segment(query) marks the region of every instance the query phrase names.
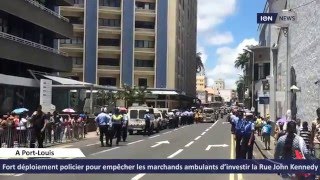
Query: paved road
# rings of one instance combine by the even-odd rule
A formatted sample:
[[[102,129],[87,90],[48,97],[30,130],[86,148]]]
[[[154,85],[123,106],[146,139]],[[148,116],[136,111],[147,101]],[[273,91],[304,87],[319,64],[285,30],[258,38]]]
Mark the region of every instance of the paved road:
[[[219,121],[213,124],[197,124],[181,127],[179,129],[171,130],[165,130],[150,137],[144,137],[140,135],[135,135],[129,136],[128,142],[122,143],[117,147],[100,147],[100,143],[94,138],[68,145],[61,146],[64,147],[80,148],[86,156],[86,158],[93,159],[169,159],[167,158],[182,159],[234,159],[234,142],[230,133],[230,125],[219,120]],[[169,180],[173,179],[190,180],[199,179],[236,180],[253,180],[257,179],[262,180],[276,180],[280,178],[275,175],[257,175],[235,174],[224,174],[220,175],[216,174],[208,174],[202,175],[190,174],[186,175],[170,174],[136,174],[114,175],[38,175],[16,174],[9,174],[5,175],[0,175],[0,180],[54,180],[58,179],[65,180],[87,180],[91,178],[95,180],[103,180],[107,179],[112,180],[124,180],[128,179],[139,180]],[[214,147],[207,151],[206,152],[207,145],[223,145],[226,144],[226,147]],[[262,158],[259,151],[255,148],[254,156],[258,159]],[[160,141],[169,141],[169,144],[163,144],[158,146],[154,146]]]

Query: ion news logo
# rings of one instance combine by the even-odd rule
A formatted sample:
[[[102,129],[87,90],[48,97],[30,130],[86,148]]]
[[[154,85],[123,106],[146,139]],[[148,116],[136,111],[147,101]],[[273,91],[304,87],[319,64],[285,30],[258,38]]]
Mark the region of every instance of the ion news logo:
[[[296,21],[296,13],[292,11],[288,10],[284,10],[280,13],[257,13],[257,23],[260,24],[276,24],[285,26],[291,23],[292,22]]]

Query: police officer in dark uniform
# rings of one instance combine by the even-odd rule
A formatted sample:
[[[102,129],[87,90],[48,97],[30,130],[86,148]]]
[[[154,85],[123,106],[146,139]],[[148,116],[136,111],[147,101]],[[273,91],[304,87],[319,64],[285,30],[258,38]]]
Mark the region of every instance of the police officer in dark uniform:
[[[146,110],[146,114],[144,116],[145,121],[144,136],[146,135],[150,136],[151,134],[151,118],[149,110]]]
[[[234,126],[234,135],[236,143],[236,159],[240,159],[241,157],[241,143],[243,135],[243,127],[244,125],[243,112],[239,111],[241,112],[236,112],[236,116],[233,120]]]

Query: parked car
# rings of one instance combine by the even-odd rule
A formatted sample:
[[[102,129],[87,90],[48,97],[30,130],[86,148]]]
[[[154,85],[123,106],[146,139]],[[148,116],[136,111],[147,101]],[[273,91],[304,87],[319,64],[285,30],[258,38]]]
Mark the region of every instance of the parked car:
[[[141,105],[143,106],[133,106],[128,108],[128,131],[131,136],[134,132],[135,131],[137,131],[137,133],[141,133],[144,129],[145,125],[145,121],[144,116],[145,115],[147,110],[149,110],[151,118],[151,123],[150,125],[153,133],[153,131],[159,132],[160,130],[159,121],[158,117],[156,120],[154,112],[154,108],[149,107],[145,105]]]
[[[160,132],[158,131],[161,130],[166,129],[167,123],[164,117],[162,112],[159,109],[155,108],[154,110],[155,122],[157,122],[157,127],[156,132]]]

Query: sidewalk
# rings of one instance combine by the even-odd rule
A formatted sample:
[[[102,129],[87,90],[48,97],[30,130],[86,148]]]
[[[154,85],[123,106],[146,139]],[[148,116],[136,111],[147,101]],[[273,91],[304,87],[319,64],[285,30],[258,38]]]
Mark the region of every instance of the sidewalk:
[[[45,148],[48,148],[57,146],[66,145],[78,142],[84,141],[89,139],[96,138],[98,137],[96,132],[95,131],[93,132],[88,132],[85,136],[85,138],[78,140],[75,139],[75,140],[63,142],[61,143],[47,143],[45,146]]]
[[[275,139],[272,135],[271,137],[270,140],[270,149],[272,150],[265,150],[265,144],[262,140],[260,135],[259,137],[256,133],[255,136],[255,142],[256,146],[263,156],[264,158],[269,159],[274,159],[275,143],[276,140]]]

